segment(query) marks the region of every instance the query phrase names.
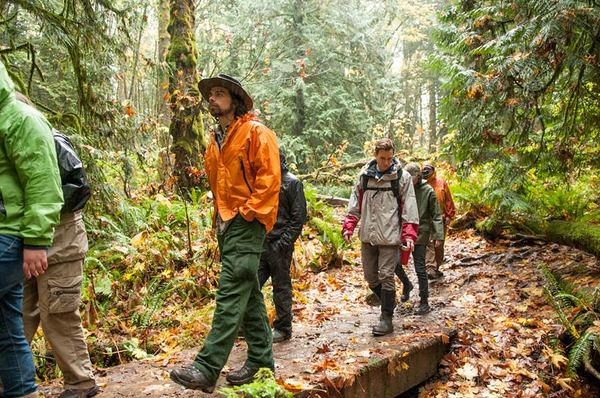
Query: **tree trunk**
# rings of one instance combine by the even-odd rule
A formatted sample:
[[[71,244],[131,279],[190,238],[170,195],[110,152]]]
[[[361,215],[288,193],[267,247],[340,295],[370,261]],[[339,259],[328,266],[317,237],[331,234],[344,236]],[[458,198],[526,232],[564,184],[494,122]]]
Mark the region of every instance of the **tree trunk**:
[[[170,71],[169,80],[169,88],[170,106],[173,114],[169,131],[173,141],[171,151],[175,156],[174,173],[177,178],[177,183],[180,188],[188,188],[199,184],[197,169],[200,153],[206,148],[203,121],[200,111],[200,97],[198,89],[197,56],[195,37],[195,0],[170,0],[170,21],[168,29],[171,39],[167,57]]]
[[[306,124],[306,107],[304,95],[304,67],[305,45],[303,36],[305,5],[305,0],[295,0],[293,10],[294,8],[293,20],[294,44],[296,51],[296,58],[302,61],[299,66],[298,74],[295,78],[297,82],[296,88],[296,92],[294,101],[296,110],[296,119],[294,123],[292,132],[295,137],[301,137]]]
[[[166,60],[170,39],[168,28],[170,17],[170,9],[169,0],[158,0],[158,39],[157,58],[158,64],[157,75],[156,114],[159,115],[161,121],[166,125],[169,123],[167,101],[165,100],[168,96],[169,79],[168,68]]]
[[[429,88],[429,135],[428,150],[430,153],[438,150],[436,139],[437,141],[437,82],[434,78]]]
[[[140,52],[141,42],[142,38],[145,24],[147,19],[147,11],[148,3],[144,7],[140,23],[136,45],[134,62],[132,72],[131,81],[127,98],[130,102],[133,98],[133,94],[136,89],[136,80],[138,69],[139,59],[141,51]],[[141,108],[140,103],[137,107]]]

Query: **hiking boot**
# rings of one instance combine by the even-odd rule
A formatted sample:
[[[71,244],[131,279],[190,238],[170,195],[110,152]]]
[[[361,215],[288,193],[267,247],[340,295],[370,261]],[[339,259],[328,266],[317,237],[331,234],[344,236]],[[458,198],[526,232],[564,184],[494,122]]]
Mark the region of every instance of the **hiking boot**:
[[[431,307],[429,305],[427,300],[424,300],[422,299],[418,308],[415,312],[416,315],[424,315],[430,312],[431,311]]]
[[[96,385],[92,387],[87,389],[68,389],[63,391],[59,396],[59,398],[87,398],[92,397],[96,395],[100,392],[100,388]]]
[[[234,386],[246,384],[252,382],[254,379],[254,377],[259,370],[259,368],[250,367],[245,364],[239,369],[231,372],[226,376],[227,382]],[[274,370],[272,367],[271,369],[273,372]]]
[[[291,332],[289,333],[284,332],[278,329],[274,329],[272,335],[272,342],[275,343],[279,343],[290,339],[291,337]]]
[[[410,297],[410,293],[413,289],[413,285],[412,285],[409,280],[408,283],[403,283],[403,289],[401,299],[402,302],[404,302],[408,301]]]
[[[429,272],[428,273],[428,278],[431,280],[433,280],[441,278],[444,276],[443,272],[438,269],[435,269]]]
[[[193,366],[188,366],[181,368],[173,369],[170,373],[171,380],[189,389],[200,390],[207,393],[211,393],[214,391],[216,383],[212,382],[199,370]]]

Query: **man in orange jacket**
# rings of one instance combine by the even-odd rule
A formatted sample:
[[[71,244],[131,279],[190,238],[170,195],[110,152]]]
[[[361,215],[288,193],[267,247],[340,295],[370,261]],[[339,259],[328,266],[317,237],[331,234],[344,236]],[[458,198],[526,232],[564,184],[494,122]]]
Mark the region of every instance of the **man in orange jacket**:
[[[442,277],[443,273],[439,270],[444,261],[444,244],[447,234],[449,224],[454,217],[456,212],[455,206],[448,184],[444,179],[437,177],[435,168],[431,163],[426,163],[423,167],[422,172],[422,176],[432,187],[435,191],[442,215],[444,227],[444,239],[441,244],[433,248],[435,255],[435,268],[431,271],[428,274],[429,279],[436,279]]]
[[[252,99],[237,80],[225,74],[220,74],[215,77],[201,80],[199,84],[200,92],[209,105],[209,111],[219,122],[211,137],[205,156],[205,165],[210,187],[214,197],[214,224],[221,254],[222,265],[212,326],[203,346],[191,366],[175,369],[169,374],[172,380],[188,388],[212,392],[221,371],[226,363],[239,330],[242,325],[248,348],[248,357],[241,369],[229,373],[226,378],[230,384],[239,385],[251,382],[259,368],[274,368],[272,348],[272,336],[257,275],[264,239],[276,222],[281,177],[278,144],[275,134],[261,123],[250,111],[254,105]]]

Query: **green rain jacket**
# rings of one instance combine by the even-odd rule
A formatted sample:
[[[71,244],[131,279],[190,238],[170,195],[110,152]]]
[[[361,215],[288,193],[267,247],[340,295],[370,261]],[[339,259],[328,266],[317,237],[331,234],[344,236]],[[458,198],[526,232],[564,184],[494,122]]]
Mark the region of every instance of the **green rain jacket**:
[[[444,240],[444,229],[442,216],[438,201],[434,190],[425,180],[421,180],[414,188],[420,220],[417,240],[414,244],[427,245],[430,240]]]
[[[0,61],[0,234],[18,236],[22,237],[25,246],[51,246],[54,226],[58,223],[63,200],[59,173],[57,163],[55,146],[50,125],[43,115],[33,108],[15,99],[14,86],[4,65]]]

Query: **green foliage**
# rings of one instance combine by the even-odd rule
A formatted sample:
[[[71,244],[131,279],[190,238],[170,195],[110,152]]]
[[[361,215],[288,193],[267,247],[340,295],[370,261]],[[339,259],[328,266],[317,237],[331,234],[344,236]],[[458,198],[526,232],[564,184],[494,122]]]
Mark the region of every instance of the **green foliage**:
[[[480,220],[476,227],[482,231],[490,233],[506,227],[515,228],[528,233],[545,234],[560,233],[559,229],[568,228],[554,220],[569,220],[568,230],[563,231],[561,241],[575,241],[583,237],[583,242],[589,242],[587,250],[597,245],[595,235],[595,224],[599,222],[600,187],[594,174],[582,174],[572,181],[568,179],[556,177],[539,177],[533,172],[513,177],[512,184],[507,186],[506,182],[500,174],[507,171],[500,163],[495,162],[482,166],[472,168],[467,175],[452,182],[452,193],[459,207],[465,212],[469,212],[476,218]]]
[[[597,178],[594,174],[584,174],[575,179],[573,183],[566,183],[564,178],[546,178],[543,183],[532,184],[528,194],[528,198],[537,209],[541,216],[550,219],[557,219],[569,221],[582,220],[589,222],[600,222],[600,187]]]
[[[577,289],[571,284],[566,283],[556,274],[551,271],[546,264],[540,263],[539,268],[545,280],[544,289],[549,302],[553,307],[567,334],[571,339],[567,349],[569,353],[568,369],[573,375],[580,369],[582,364],[586,362],[593,365],[595,356],[600,355],[600,285],[590,292],[582,289]]]
[[[318,229],[320,239],[323,244],[323,251],[314,258],[308,266],[316,270],[324,270],[330,267],[338,267],[342,265],[343,257],[342,250],[346,245],[341,233],[340,225],[332,208],[317,198],[317,190],[312,186],[308,184],[305,188],[305,196],[307,201],[308,213],[309,217],[308,225]]]
[[[578,0],[540,1],[513,0],[504,2],[478,0],[469,2],[452,1],[440,15],[441,23],[437,28],[436,41],[441,51],[432,63],[439,72],[447,76],[443,89],[446,93],[441,104],[441,110],[451,132],[445,150],[462,162],[464,167],[492,162],[504,164],[508,172],[500,174],[502,181],[509,185],[515,175],[523,175],[534,168],[539,175],[560,176],[567,172],[597,167],[599,158],[598,90],[600,82],[600,68],[596,60],[600,58],[598,23],[600,8]]]
[[[292,398],[293,394],[279,385],[275,379],[272,371],[267,368],[261,368],[257,373],[253,382],[240,386],[219,388],[219,391],[227,398]]]

